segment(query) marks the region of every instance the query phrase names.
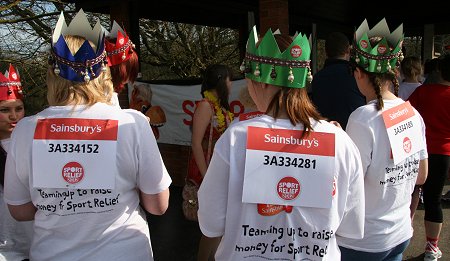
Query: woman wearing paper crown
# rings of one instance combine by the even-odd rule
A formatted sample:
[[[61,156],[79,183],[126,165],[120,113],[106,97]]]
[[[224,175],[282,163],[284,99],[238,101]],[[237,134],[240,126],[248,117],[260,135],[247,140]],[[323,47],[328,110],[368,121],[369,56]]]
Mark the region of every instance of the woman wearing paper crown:
[[[250,94],[262,116],[235,123],[227,129],[216,144],[212,158],[199,192],[199,222],[202,233],[209,237],[222,237],[216,255],[216,260],[340,260],[340,254],[336,240],[336,235],[360,239],[363,233],[364,207],[363,177],[359,153],[355,145],[343,130],[321,119],[308,97],[305,82],[309,73],[310,44],[306,36],[299,34],[293,37],[269,30],[260,41],[255,27],[248,38],[245,60],[242,64]]]
[[[123,90],[124,86],[128,81],[132,83],[136,80],[139,70],[139,65],[137,53],[134,49],[134,45],[129,37],[124,30],[120,27],[116,21],[114,21],[111,31],[106,35],[105,48],[107,55],[108,65],[110,69],[115,92],[113,95],[113,104],[119,106],[118,98],[117,95]]]
[[[402,24],[391,34],[384,18],[374,27],[370,31],[366,19],[355,32],[354,47],[351,59],[355,65],[354,74],[358,87],[369,103],[353,111],[349,118],[346,131],[355,143],[360,151],[364,174],[365,196],[365,213],[364,238],[359,240],[338,237],[338,243],[341,248],[342,260],[402,260],[402,254],[408,245],[413,233],[410,215],[410,209],[411,197],[415,184],[421,184],[426,180],[427,166],[427,153],[424,133],[425,127],[421,116],[412,106],[396,96],[398,92],[397,69],[403,56],[401,50],[403,38]],[[389,90],[394,86],[394,94]]]
[[[0,73],[0,161],[0,260],[7,260],[18,261],[28,259],[28,254],[30,247],[32,236],[33,226],[33,222],[17,222],[10,214],[6,204],[3,199],[5,166],[7,153],[10,147],[10,136],[18,121],[24,117],[24,112],[23,96],[20,78],[14,67],[11,64],[5,74]]]
[[[149,125],[144,115],[134,110],[125,110],[109,105],[113,90],[110,73],[106,65],[106,53],[104,49],[104,38],[99,21],[93,29],[81,9],[67,27],[62,13],[57,23],[52,40],[50,65],[47,72],[48,100],[50,107],[32,117],[26,117],[19,122],[11,138],[11,148],[6,162],[5,199],[14,218],[18,220],[34,220],[34,231],[30,254],[30,260],[154,260],[146,217],[141,207],[155,215],[163,214],[168,206],[170,178],[165,167]]]

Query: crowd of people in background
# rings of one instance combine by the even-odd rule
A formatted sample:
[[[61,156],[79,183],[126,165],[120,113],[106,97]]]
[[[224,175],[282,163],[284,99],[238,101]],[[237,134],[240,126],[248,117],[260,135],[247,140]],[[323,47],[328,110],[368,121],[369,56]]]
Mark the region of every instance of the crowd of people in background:
[[[438,245],[444,219],[441,201],[449,199],[450,191],[443,197],[443,188],[450,174],[450,53],[423,63],[419,57],[404,57],[401,34],[394,40],[383,18],[372,32],[365,20],[355,32],[352,44],[344,33],[330,32],[325,41],[326,60],[323,68],[313,75],[310,64],[311,47],[308,38],[300,32],[294,37],[270,30],[260,33],[253,27],[247,42],[245,57],[240,68],[247,84],[241,97],[249,112],[244,118],[230,112],[229,96],[234,78],[229,67],[222,64],[210,64],[205,68],[200,93],[203,99],[196,104],[191,129],[192,137],[187,179],[198,186],[198,226],[202,233],[197,254],[198,260],[333,260],[400,261],[414,233],[412,221],[419,202],[423,201],[425,212],[424,223],[426,238],[424,261],[436,261],[443,256]],[[138,55],[127,33],[115,21],[106,36],[100,26],[92,27],[81,9],[67,26],[63,13],[55,26],[50,44],[47,84],[49,107],[34,115],[25,117],[24,97],[19,75],[11,64],[6,74],[0,74],[0,260],[154,260],[146,214],[163,215],[168,208],[172,179],[167,171],[156,141],[160,133],[150,125],[152,117],[146,111],[120,108],[118,97],[125,84],[134,82],[139,72]],[[312,94],[307,93],[306,84],[311,84]]]

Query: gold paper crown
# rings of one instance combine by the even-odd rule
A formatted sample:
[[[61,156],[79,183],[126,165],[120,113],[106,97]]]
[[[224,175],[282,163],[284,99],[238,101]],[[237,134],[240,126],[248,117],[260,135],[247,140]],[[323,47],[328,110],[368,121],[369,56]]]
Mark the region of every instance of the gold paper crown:
[[[391,72],[392,68],[400,66],[400,62],[403,58],[402,47],[404,35],[403,32],[403,25],[401,24],[396,30],[391,33],[384,17],[380,22],[371,29],[370,30],[366,19],[365,19],[355,32],[354,39],[354,45],[352,51],[351,59],[357,64],[369,72],[380,73]],[[373,37],[377,37],[382,38],[373,46],[371,46],[370,39]]]

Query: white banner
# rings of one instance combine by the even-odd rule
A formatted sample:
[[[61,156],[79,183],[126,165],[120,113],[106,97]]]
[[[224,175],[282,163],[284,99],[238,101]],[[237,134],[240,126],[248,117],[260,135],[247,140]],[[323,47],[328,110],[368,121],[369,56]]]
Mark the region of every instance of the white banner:
[[[185,145],[191,145],[191,133],[190,126],[191,124],[196,102],[202,99],[200,92],[201,88],[201,85],[187,85],[183,86],[173,85],[167,85],[151,84],[140,82],[136,82],[132,85],[141,84],[147,85],[151,89],[153,94],[151,102],[152,106],[160,106],[164,112],[167,120],[165,124],[161,127],[159,129],[160,136],[157,142],[162,143]],[[233,81],[231,94],[229,99],[231,110],[236,116],[245,111],[245,107],[239,100],[239,93],[242,88],[246,86],[245,80],[239,80],[237,81]],[[131,93],[134,87],[129,85],[128,90],[128,97],[131,97]]]

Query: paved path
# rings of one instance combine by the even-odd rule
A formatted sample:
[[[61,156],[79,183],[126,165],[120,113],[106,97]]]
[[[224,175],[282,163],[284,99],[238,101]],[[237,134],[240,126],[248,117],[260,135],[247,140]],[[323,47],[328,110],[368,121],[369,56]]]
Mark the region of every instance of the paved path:
[[[405,252],[403,260],[412,261],[422,261],[425,244],[425,231],[423,221],[424,214],[423,205],[419,205],[418,209],[416,212],[414,220],[414,235],[408,248]],[[443,202],[444,220],[443,226],[440,237],[439,246],[444,256],[438,261],[450,261],[450,202]],[[447,184],[444,188],[444,192],[450,191],[450,182],[447,182]]]

